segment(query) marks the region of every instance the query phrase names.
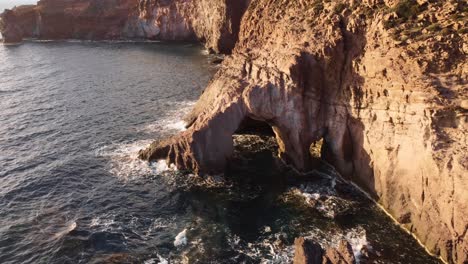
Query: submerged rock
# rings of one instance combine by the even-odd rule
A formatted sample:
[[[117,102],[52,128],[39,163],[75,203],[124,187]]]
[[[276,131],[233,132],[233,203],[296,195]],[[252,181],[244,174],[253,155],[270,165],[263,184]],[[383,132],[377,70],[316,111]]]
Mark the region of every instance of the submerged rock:
[[[302,237],[295,239],[295,247],[294,264],[322,264],[323,249],[319,244],[314,242],[310,240],[307,240]]]

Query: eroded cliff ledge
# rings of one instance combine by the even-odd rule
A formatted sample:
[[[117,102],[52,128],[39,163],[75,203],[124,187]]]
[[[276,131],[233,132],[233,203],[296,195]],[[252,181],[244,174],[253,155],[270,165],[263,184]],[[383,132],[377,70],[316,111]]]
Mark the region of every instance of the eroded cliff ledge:
[[[229,54],[237,41],[241,18],[247,6],[248,0],[115,0],[41,0],[35,5],[22,6],[9,10],[0,15],[0,30],[6,43],[15,43],[27,38],[45,39],[49,40],[64,39],[109,40],[134,39],[165,40],[201,41],[206,44],[207,48],[214,52]]]
[[[17,42],[23,38],[58,39],[71,38],[94,39],[114,39],[137,38],[171,40],[201,40],[215,52],[233,53],[223,63],[187,120],[190,126],[188,130],[171,138],[157,141],[139,155],[146,160],[164,159],[182,169],[190,169],[200,173],[217,173],[223,171],[233,152],[232,135],[245,119],[255,119],[268,123],[273,129],[280,147],[280,156],[286,162],[305,172],[311,166],[309,146],[319,140],[325,141],[321,156],[337,167],[343,175],[361,186],[385,207],[399,222],[416,235],[429,250],[451,263],[465,263],[468,259],[468,179],[467,122],[468,96],[466,55],[468,51],[467,20],[467,3],[462,1],[406,0],[323,1],[319,0],[212,0],[42,0],[35,6],[21,7],[1,14],[0,30],[7,42]]]
[[[323,138],[325,143],[321,155],[337,167],[344,176],[360,185],[385,207],[399,222],[416,235],[431,252],[452,263],[466,263],[468,254],[468,235],[467,76],[466,54],[468,50],[466,28],[466,5],[458,1],[323,1],[253,0],[242,20],[240,36],[232,55],[226,59],[188,118],[188,130],[171,138],[157,141],[139,155],[146,160],[164,159],[180,168],[194,170],[200,173],[216,173],[223,170],[233,151],[232,135],[246,118],[267,122],[273,129],[280,147],[280,156],[286,162],[305,172],[310,165],[309,145]]]

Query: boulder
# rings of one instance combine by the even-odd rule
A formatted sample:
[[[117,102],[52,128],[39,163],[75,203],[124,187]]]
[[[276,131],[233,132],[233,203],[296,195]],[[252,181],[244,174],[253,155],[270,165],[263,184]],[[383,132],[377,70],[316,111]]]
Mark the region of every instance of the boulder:
[[[351,245],[345,240],[341,240],[336,247],[331,246],[324,249],[317,243],[312,240],[307,239],[300,237],[295,239],[295,247],[294,264],[355,264],[356,262],[352,249]]]

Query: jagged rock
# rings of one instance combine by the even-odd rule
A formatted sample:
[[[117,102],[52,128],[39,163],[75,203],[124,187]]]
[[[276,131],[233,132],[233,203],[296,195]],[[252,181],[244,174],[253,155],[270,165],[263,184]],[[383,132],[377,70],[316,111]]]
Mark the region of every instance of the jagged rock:
[[[140,37],[160,39],[201,39],[210,50],[230,53],[236,39],[238,39],[231,56],[227,57],[188,118],[188,130],[167,140],[159,141],[139,155],[146,160],[164,159],[182,169],[190,169],[200,173],[221,173],[233,153],[232,135],[248,119],[262,121],[273,128],[279,147],[279,155],[286,162],[305,172],[311,165],[310,146],[323,138],[322,157],[332,164],[345,176],[366,190],[420,239],[429,250],[451,263],[468,262],[468,176],[468,157],[466,116],[463,102],[467,100],[468,71],[466,54],[468,39],[465,5],[458,1],[430,1],[421,7],[414,1],[408,1],[412,8],[408,9],[397,0],[366,0],[361,6],[360,1],[282,1],[260,0],[245,1],[171,0],[43,0],[27,12],[21,12],[17,9],[3,13],[0,28],[7,41],[17,41],[23,37],[107,39]],[[450,29],[456,22],[462,30]]]
[[[295,239],[295,247],[294,264],[322,264],[323,249],[319,244],[314,242],[310,240],[307,240],[302,237]]]
[[[5,43],[17,43],[22,41],[23,37],[33,33],[35,27],[35,23],[36,11],[35,6],[22,6],[12,10],[7,10],[1,15],[0,24],[0,31],[2,34]]]
[[[295,247],[294,264],[352,264],[356,263],[355,257],[354,257],[351,245],[345,240],[340,241],[336,247],[328,247],[324,249],[317,243],[311,240],[301,237],[295,239]]]
[[[325,255],[324,253],[322,263],[325,264],[352,264],[356,263],[356,262],[351,245],[345,240],[341,240],[336,248],[334,247],[330,247],[325,250]]]
[[[188,130],[171,138],[169,142],[178,151],[163,152],[173,148],[165,146],[154,151],[179,167],[202,173],[222,172],[233,152],[232,135],[247,117],[267,123],[272,127],[277,139],[281,158],[298,169],[306,171],[311,166],[310,145],[323,138],[322,157],[335,166],[344,176],[360,185],[385,207],[397,219],[405,219],[405,224],[431,251],[442,256],[446,261],[462,263],[467,260],[468,242],[467,234],[468,210],[468,179],[465,175],[468,168],[467,130],[462,117],[454,112],[461,100],[466,99],[467,76],[466,57],[463,51],[463,43],[468,41],[466,34],[458,35],[448,43],[445,37],[440,41],[412,39],[411,44],[395,44],[392,28],[385,30],[385,11],[376,9],[372,15],[359,13],[366,9],[338,6],[340,10],[349,10],[338,14],[329,10],[339,10],[334,1],[323,3],[323,12],[317,12],[317,7],[307,1],[274,2],[266,0],[257,0],[251,2],[242,22],[239,40],[232,55],[226,59],[187,119],[190,126]]]

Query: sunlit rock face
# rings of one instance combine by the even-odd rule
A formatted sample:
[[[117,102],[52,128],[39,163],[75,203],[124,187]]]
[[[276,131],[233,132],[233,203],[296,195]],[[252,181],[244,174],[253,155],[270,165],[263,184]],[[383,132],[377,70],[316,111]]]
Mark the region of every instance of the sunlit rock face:
[[[466,52],[467,34],[452,27],[460,22],[454,21],[448,10],[459,10],[461,6],[442,3],[423,4],[413,3],[410,12],[417,12],[408,16],[406,7],[394,6],[397,1],[357,1],[329,2],[256,0],[251,2],[242,21],[239,39],[232,56],[227,58],[188,118],[188,130],[168,139],[159,140],[140,153],[141,158],[149,160],[165,159],[180,168],[193,170],[201,174],[222,172],[233,153],[232,135],[246,118],[267,122],[274,130],[282,159],[300,170],[307,171],[312,163],[309,149],[311,144],[323,138],[322,157],[335,165],[344,176],[358,184],[383,205],[396,219],[417,236],[430,251],[451,263],[463,263],[467,260],[468,242],[467,225],[468,221],[467,134],[467,113],[462,103],[466,100],[467,75]],[[422,23],[429,28],[418,38],[411,38],[414,23]],[[430,26],[435,21],[450,31],[432,31]]]
[[[428,249],[450,263],[468,262],[468,203],[467,94],[468,67],[466,63],[468,48],[466,5],[460,1],[410,1],[384,0],[348,1],[196,0],[41,0],[38,5],[19,8],[2,13],[0,28],[6,42],[17,42],[24,38],[59,39],[126,39],[201,40],[212,51],[233,54],[224,60],[218,72],[187,119],[189,126],[187,130],[171,138],[159,140],[140,153],[140,157],[147,160],[164,159],[182,169],[190,169],[201,174],[222,172],[233,154],[232,135],[247,118],[269,123],[275,133],[281,159],[300,170],[306,171],[311,168],[310,145],[323,139],[322,157],[334,165],[344,176],[358,184],[383,205],[396,219],[417,236]]]
[[[237,1],[229,0],[175,0],[171,1],[165,0],[140,0],[138,7],[138,15],[130,19],[126,29],[125,34],[130,37],[136,37],[152,39],[178,40],[197,39],[206,44],[207,47],[214,52],[221,53],[230,53],[237,41],[240,26],[240,22],[247,6],[247,0],[241,0]]]
[[[41,0],[35,5],[17,7],[12,10],[5,11],[1,16],[5,28],[16,28],[18,33],[17,39],[29,38],[50,39],[118,39],[122,37],[122,30],[126,24],[129,16],[137,4],[137,0],[103,0],[99,1],[83,0]],[[4,42],[10,42],[7,34],[2,29],[2,33],[5,37]]]

